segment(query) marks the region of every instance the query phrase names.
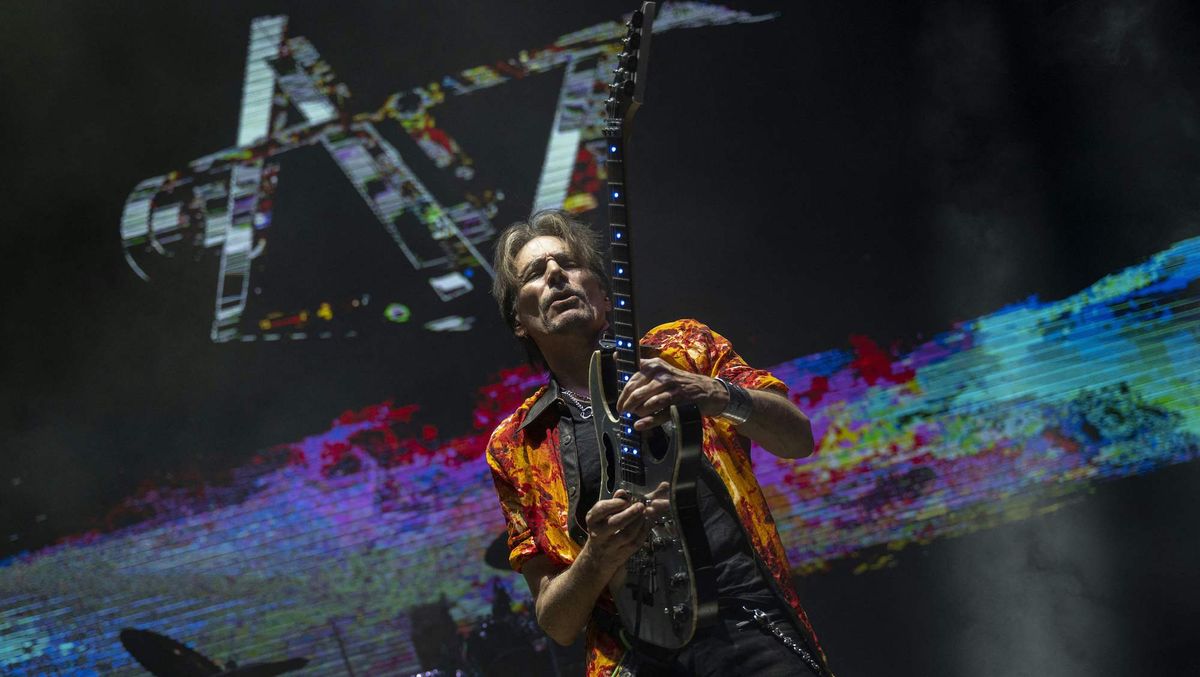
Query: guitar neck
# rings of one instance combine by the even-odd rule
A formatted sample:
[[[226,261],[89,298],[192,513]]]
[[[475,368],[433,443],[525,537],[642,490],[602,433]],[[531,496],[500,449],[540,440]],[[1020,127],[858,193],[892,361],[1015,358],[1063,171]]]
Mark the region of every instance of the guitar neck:
[[[619,393],[631,376],[638,371],[639,357],[638,347],[641,334],[638,327],[635,310],[632,256],[632,232],[629,219],[629,202],[625,178],[624,130],[622,120],[609,118],[606,122],[605,133],[607,144],[606,166],[608,190],[609,240],[612,264],[611,275],[613,286],[613,310],[610,328],[616,348],[615,358]]]

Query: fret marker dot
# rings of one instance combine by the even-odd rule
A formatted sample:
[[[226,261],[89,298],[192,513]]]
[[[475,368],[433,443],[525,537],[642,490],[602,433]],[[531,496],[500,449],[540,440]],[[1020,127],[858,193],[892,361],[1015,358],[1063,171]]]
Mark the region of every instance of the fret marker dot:
[[[615,190],[612,194],[613,199],[618,199],[619,197],[619,192],[615,192]]]
[[[616,146],[610,146],[610,152],[611,152],[615,153],[617,150]]]

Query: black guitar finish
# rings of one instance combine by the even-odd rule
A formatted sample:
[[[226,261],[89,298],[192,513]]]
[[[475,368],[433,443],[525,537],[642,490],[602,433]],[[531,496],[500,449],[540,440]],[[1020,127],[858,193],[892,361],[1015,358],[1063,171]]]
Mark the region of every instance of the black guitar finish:
[[[601,499],[609,498],[621,488],[643,501],[662,482],[670,483],[670,512],[656,523],[649,538],[609,586],[623,624],[630,638],[669,649],[681,648],[690,641],[698,627],[715,620],[717,613],[715,572],[698,505],[697,485],[702,469],[702,432],[700,412],[694,405],[671,407],[670,423],[645,433],[634,431],[632,415],[617,416],[615,404],[626,382],[638,370],[640,334],[634,313],[632,243],[624,165],[624,149],[633,116],[642,100],[655,3],[647,2],[631,17],[607,107],[606,125],[609,219],[614,308],[610,324],[612,335],[592,357],[590,368],[590,391],[601,450]]]

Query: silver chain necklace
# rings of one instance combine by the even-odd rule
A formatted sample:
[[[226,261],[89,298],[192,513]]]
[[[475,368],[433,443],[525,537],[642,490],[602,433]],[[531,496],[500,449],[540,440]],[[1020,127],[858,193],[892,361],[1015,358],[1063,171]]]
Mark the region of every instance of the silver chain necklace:
[[[590,398],[581,398],[565,388],[560,390],[580,411],[581,418],[585,420],[591,419],[593,415],[593,409]]]

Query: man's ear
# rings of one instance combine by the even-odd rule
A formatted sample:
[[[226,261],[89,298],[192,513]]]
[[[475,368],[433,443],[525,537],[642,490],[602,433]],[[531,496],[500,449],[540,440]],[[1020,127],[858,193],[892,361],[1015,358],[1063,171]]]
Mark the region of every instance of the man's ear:
[[[514,320],[514,325],[513,330],[513,334],[519,338],[524,338],[528,335],[526,330],[519,320]]]

